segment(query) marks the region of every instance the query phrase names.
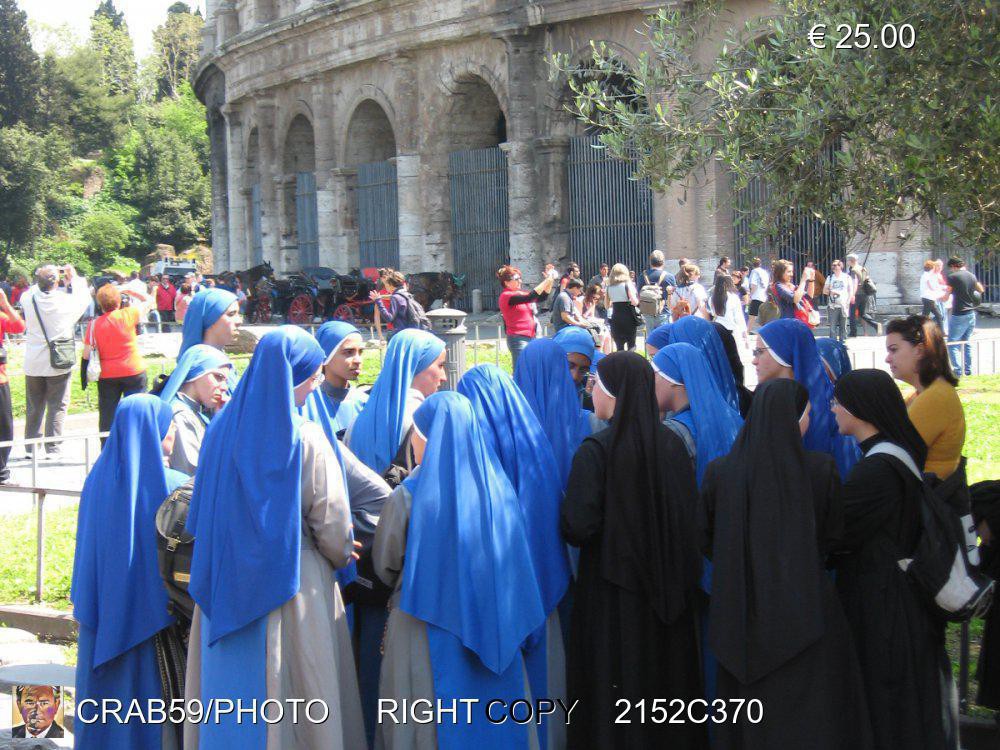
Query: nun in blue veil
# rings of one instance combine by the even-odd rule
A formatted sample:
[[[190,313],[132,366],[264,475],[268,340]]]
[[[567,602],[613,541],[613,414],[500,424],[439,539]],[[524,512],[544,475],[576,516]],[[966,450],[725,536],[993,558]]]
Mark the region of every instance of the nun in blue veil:
[[[852,366],[847,348],[844,343],[832,338],[817,338],[816,342],[819,353],[828,375],[834,384],[845,374],[852,371]]]
[[[702,351],[706,358],[719,390],[727,402],[738,411],[740,406],[736,380],[722,341],[713,324],[697,316],[687,315],[670,325],[668,336],[668,343],[688,343]]]
[[[670,343],[670,333],[671,323],[665,323],[656,327],[649,333],[644,342],[647,354],[651,357],[655,356],[658,351]]]
[[[367,394],[359,388],[351,386],[348,380],[329,373],[328,369],[344,343],[354,335],[356,341],[361,342],[361,332],[353,325],[344,321],[329,321],[316,330],[316,338],[322,347],[326,356],[324,363],[324,382],[311,394],[305,405],[303,415],[320,424],[334,436],[347,430],[361,412],[367,400]]]
[[[165,467],[162,460],[172,438],[171,409],[154,395],[138,394],[123,399],[117,409],[108,440],[84,484],[80,502],[71,594],[79,635],[75,701],[117,699],[127,706],[133,699],[147,706],[147,701],[164,699],[153,637],[175,621],[168,611],[168,598],[160,577],[157,559],[155,513],[166,497],[188,477]],[[171,746],[173,728],[133,720],[126,723],[76,722],[77,747],[107,750],[149,750],[161,748],[164,739]]]
[[[395,588],[385,641],[380,698],[394,700],[424,698],[450,705],[454,699],[479,699],[468,720],[462,707],[456,724],[446,719],[435,725],[383,721],[379,727],[378,747],[456,750],[506,750],[536,746],[536,725],[490,724],[483,711],[487,701],[535,697],[526,678],[521,645],[544,625],[546,618],[518,496],[488,443],[470,401],[459,393],[447,391],[431,395],[414,413],[415,447],[420,466],[392,493],[384,508],[375,539],[374,560],[378,577]]]
[[[791,377],[807,389],[811,405],[810,424],[804,438],[805,449],[830,454],[835,460],[841,477],[845,478],[860,458],[860,450],[854,438],[840,434],[831,407],[833,385],[824,368],[816,339],[807,325],[795,319],[779,319],[768,323],[758,330],[758,339],[764,346],[754,360],[758,373],[758,383],[778,377]]]
[[[729,452],[743,424],[740,414],[722,397],[703,352],[687,342],[667,345],[653,359],[652,366],[657,375],[656,386],[657,398],[661,411],[674,412],[666,424],[679,434],[688,446],[694,445],[693,457],[699,488],[709,463]],[[716,657],[707,647],[707,610],[703,610],[700,616],[703,648],[703,660],[706,694],[709,701],[714,700],[716,692]],[[711,595],[712,563],[706,559],[702,567],[701,588],[707,594]]]
[[[192,298],[184,317],[181,345],[177,355],[179,360],[188,349],[198,344],[206,344],[222,350],[231,343],[235,334],[236,327],[241,320],[239,316],[239,306],[236,296],[231,292],[218,288],[211,288],[200,291]],[[237,377],[234,369],[230,373],[230,389],[235,388]]]
[[[386,350],[382,368],[364,406],[345,436],[345,443],[360,460],[379,474],[384,473],[398,452],[412,424],[412,414],[423,400],[437,389],[439,383],[434,383],[428,393],[413,387],[415,377],[443,360],[446,348],[443,341],[427,331],[413,328],[402,330],[392,336]]]
[[[206,428],[214,416],[223,406],[229,395],[229,382],[233,367],[224,352],[209,345],[197,344],[189,349],[180,357],[174,370],[159,394],[160,399],[171,406],[176,433],[172,449],[168,457],[168,466],[191,476],[195,473]]]
[[[186,699],[242,701],[244,706],[304,697],[325,702],[331,714],[325,723],[293,722],[289,711],[275,724],[237,720],[234,714],[185,728],[185,746],[204,749],[351,748],[366,746],[354,662],[340,590],[334,580],[334,569],[346,567],[354,550],[350,510],[340,464],[321,427],[304,419],[296,412],[319,381],[324,352],[313,337],[298,327],[282,326],[262,337],[230,402],[207,428],[187,525],[196,537],[189,590],[197,606],[189,643]]]
[[[594,432],[593,414],[581,408],[575,385],[569,373],[565,351],[558,343],[548,339],[534,339],[520,354],[514,373],[514,380],[541,424],[542,428],[552,447],[555,458],[555,467],[561,487],[565,487],[574,453],[585,438]]]
[[[471,401],[486,441],[496,454],[520,501],[533,562],[545,612],[548,616],[546,632],[531,640],[525,654],[533,693],[554,699],[565,696],[565,667],[562,638],[557,607],[567,592],[570,579],[570,565],[566,547],[559,530],[559,512],[563,491],[553,470],[554,458],[551,447],[533,411],[509,375],[494,365],[486,364],[470,369],[459,382],[457,390]],[[549,723],[550,730],[559,728],[556,723]]]

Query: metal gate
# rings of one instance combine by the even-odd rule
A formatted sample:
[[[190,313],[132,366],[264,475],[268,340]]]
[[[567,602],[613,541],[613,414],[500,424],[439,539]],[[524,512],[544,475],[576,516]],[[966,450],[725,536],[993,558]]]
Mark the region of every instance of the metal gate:
[[[793,261],[797,276],[807,261],[813,261],[823,274],[829,274],[833,258],[844,259],[846,252],[846,236],[836,225],[829,221],[818,219],[811,213],[796,207],[787,209],[781,217],[779,232],[756,243],[750,237],[752,224],[760,217],[767,194],[766,180],[754,178],[746,187],[738,191],[734,197],[734,247],[735,251],[734,266],[750,265],[751,258],[772,256]],[[838,142],[829,146],[821,159],[831,165],[840,146]]]
[[[965,262],[967,270],[971,271],[985,288],[983,300],[989,302],[1000,302],[1000,259],[993,257],[988,260],[979,260],[975,249],[961,246],[955,240],[953,231],[943,222],[936,218],[931,221],[932,235],[932,254],[935,259],[942,259],[945,263],[944,274],[948,273],[947,262],[950,257],[955,256],[959,257]]]
[[[508,186],[507,155],[499,148],[451,152],[449,159],[449,174],[451,197],[452,233],[455,273],[466,276],[463,290],[482,289],[484,309],[497,309],[497,301],[501,288],[495,272],[503,265],[509,263]],[[471,309],[471,293],[464,293],[457,304],[465,310]]]
[[[399,268],[399,239],[397,173],[395,164],[387,161],[359,165],[357,173],[357,202],[360,257],[360,267],[384,267]]]
[[[318,215],[315,174],[310,172],[296,173],[296,218],[299,261],[301,267],[319,266]]]
[[[623,263],[638,274],[647,266],[648,256],[655,246],[652,191],[647,180],[632,179],[636,166],[635,160],[621,160],[612,158],[596,137],[585,136],[571,139],[568,165],[570,208],[570,257],[580,265],[582,278],[587,279],[597,273],[601,263]]]
[[[251,253],[250,266],[252,267],[262,264],[264,259],[262,229],[262,207],[261,188],[259,184],[255,184],[251,187],[250,196]]]

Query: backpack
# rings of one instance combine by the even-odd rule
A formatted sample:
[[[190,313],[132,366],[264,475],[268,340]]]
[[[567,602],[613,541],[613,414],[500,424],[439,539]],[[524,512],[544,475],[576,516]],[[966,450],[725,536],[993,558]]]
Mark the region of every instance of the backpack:
[[[194,477],[173,491],[161,505],[156,514],[155,523],[157,534],[157,554],[159,571],[168,595],[170,613],[189,628],[194,612],[194,602],[188,590],[195,537],[187,531],[186,524],[193,491]]]
[[[649,279],[648,274],[644,272],[643,277],[644,284],[641,288],[639,294],[639,309],[642,315],[649,316],[657,316],[661,314],[664,306],[663,289],[660,283],[651,283]]]
[[[862,267],[859,273],[860,279],[859,285],[858,287],[861,294],[868,296],[873,296],[877,294],[877,285],[875,284],[866,268]]]
[[[406,290],[398,290],[394,293],[401,295],[407,302],[405,314],[405,319],[407,323],[407,327],[416,328],[427,331],[431,331],[432,329],[430,321],[422,305]]]
[[[966,530],[957,514],[933,490],[908,453],[893,443],[879,442],[865,456],[881,454],[890,456],[910,473],[919,478],[921,484],[920,507],[922,530],[912,557],[898,560],[898,564],[935,612],[946,621],[963,622],[982,615],[989,606],[993,597],[994,581],[980,573],[970,561],[967,546]]]

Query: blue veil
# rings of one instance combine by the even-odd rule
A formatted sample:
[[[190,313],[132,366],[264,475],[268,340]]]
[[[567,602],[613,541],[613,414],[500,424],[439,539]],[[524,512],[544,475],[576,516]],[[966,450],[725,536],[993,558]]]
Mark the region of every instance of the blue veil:
[[[178,355],[179,359],[190,347],[203,342],[204,332],[216,322],[237,300],[236,296],[230,292],[216,287],[198,292],[192,299],[184,316],[182,341]]]
[[[188,478],[179,472],[164,468],[161,442],[170,428],[172,409],[153,395],[139,394],[124,398],[118,406],[108,439],[84,484],[80,502],[71,594],[75,619],[80,623],[76,684],[78,701],[116,699],[126,703],[135,700],[144,706],[148,701],[163,698],[153,636],[173,621],[157,563],[155,513],[168,494]],[[76,724],[77,740],[80,747],[99,747],[109,750],[160,747],[161,727],[137,719],[120,723]]]
[[[743,423],[740,413],[726,402],[720,391],[703,352],[692,345],[685,343],[675,343],[662,348],[653,359],[652,365],[658,376],[685,386],[691,407],[673,416],[685,421],[689,420],[696,446],[696,472],[699,486],[709,462],[729,452]]]
[[[203,344],[196,344],[187,350],[178,360],[174,370],[167,381],[159,396],[165,403],[170,404],[182,386],[200,377],[209,371],[225,367],[232,369],[232,364],[224,352],[211,346]]]
[[[842,342],[829,338],[817,338],[816,342],[820,357],[833,373],[835,381],[847,373],[853,371],[847,348]]]
[[[727,402],[739,412],[739,403],[735,379],[719,335],[712,324],[697,316],[689,315],[683,317],[671,325],[668,334],[669,343],[687,343],[693,345],[704,353],[720,391]]]
[[[341,403],[330,398],[318,387],[308,397],[306,403],[299,412],[305,417],[321,425],[331,443],[336,447],[337,442],[336,437],[337,433],[351,426],[364,407],[365,401],[359,394],[357,389],[350,389],[348,398]],[[325,352],[325,364],[335,355],[346,337],[352,334],[360,335],[360,331],[354,326],[343,321],[329,321],[316,330],[316,337]]]
[[[555,341],[547,339],[535,339],[520,353],[514,374],[514,379],[539,421],[552,447],[561,484],[565,488],[574,454],[584,439],[591,434],[590,413],[582,409],[575,385],[570,375],[565,352]]]
[[[459,393],[443,391],[430,396],[414,413],[415,428],[428,440],[421,467],[403,483],[413,496],[399,608],[426,623],[436,699],[443,700],[466,697],[487,700],[497,697],[508,701],[524,694],[524,668],[520,656],[521,644],[546,621],[517,497],[498,459],[486,443],[471,403]],[[444,749],[475,747],[525,747],[528,733],[525,727],[491,725],[477,713],[472,723],[438,724],[439,744]]]
[[[590,372],[596,372],[597,363],[604,355],[596,350],[593,337],[588,330],[577,326],[567,326],[560,330],[552,337],[552,341],[559,345],[567,355],[571,353],[578,353],[588,358],[591,362]]]
[[[805,449],[827,453],[835,458],[841,477],[845,478],[861,455],[856,441],[852,438],[840,435],[831,408],[833,386],[823,367],[816,340],[811,330],[803,322],[793,319],[778,319],[770,322],[760,328],[758,334],[779,363],[792,368],[795,379],[807,389],[811,405],[810,424],[804,438]]]
[[[551,446],[529,404],[510,376],[494,365],[484,364],[469,370],[458,383],[457,391],[471,401],[487,443],[496,454],[519,499],[545,612],[550,613],[565,594],[569,582],[570,570],[567,552],[559,530],[559,511],[563,492],[557,475],[551,470],[556,462]]]
[[[654,347],[658,350],[663,348],[670,343],[670,335],[671,323],[665,323],[652,330],[647,336],[645,340],[645,345]]]
[[[324,361],[323,350],[310,334],[295,326],[282,326],[261,338],[246,373],[227,405],[208,426],[202,448],[188,524],[198,540],[192,562],[190,592],[211,622],[203,638],[209,645],[278,608],[298,591],[301,525],[301,419],[295,412],[293,389],[313,375]]]
[[[184,475],[164,468],[161,443],[169,428],[173,412],[169,406],[154,396],[138,393],[119,402],[108,440],[85,481],[80,502],[71,594],[76,621],[96,632],[92,667],[99,667],[154,635],[174,620],[168,613],[168,600],[159,573],[154,515],[169,493],[183,481]]]
[[[427,331],[413,328],[402,330],[391,338],[387,347],[382,369],[361,412],[354,421],[350,438],[350,449],[361,461],[378,473],[384,472],[396,454],[403,439],[404,412],[408,391],[414,377],[432,364],[444,349],[443,341]]]

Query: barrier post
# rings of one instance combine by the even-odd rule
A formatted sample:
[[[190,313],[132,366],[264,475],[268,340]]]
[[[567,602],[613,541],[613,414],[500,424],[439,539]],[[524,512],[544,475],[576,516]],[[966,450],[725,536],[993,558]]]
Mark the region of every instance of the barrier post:
[[[454,390],[457,386],[458,381],[466,370],[466,345],[467,330],[464,324],[466,313],[462,311],[448,308],[443,308],[427,312],[434,333],[446,343],[446,357],[447,389]]]
[[[36,551],[36,587],[35,602],[40,605],[43,593],[44,551],[44,504],[46,492],[43,490],[36,493],[37,503],[37,528]]]

